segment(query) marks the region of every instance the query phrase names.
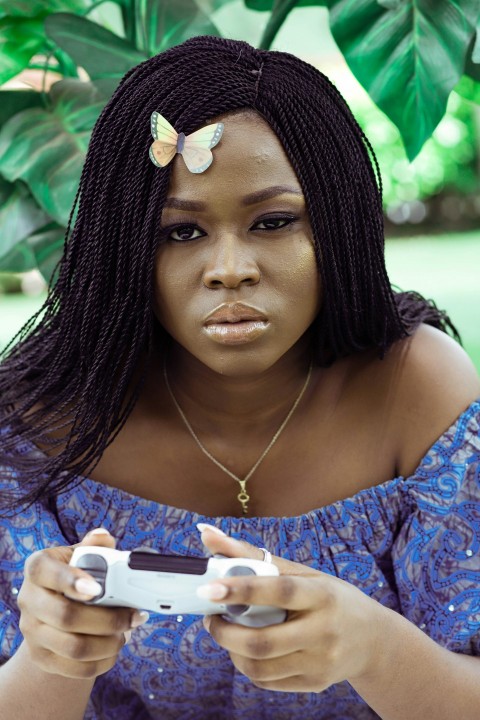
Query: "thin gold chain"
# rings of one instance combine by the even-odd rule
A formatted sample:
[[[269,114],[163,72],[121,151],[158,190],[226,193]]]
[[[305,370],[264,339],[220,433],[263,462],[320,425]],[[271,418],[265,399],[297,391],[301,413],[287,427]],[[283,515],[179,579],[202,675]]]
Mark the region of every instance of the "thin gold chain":
[[[299,394],[290,410],[268,445],[246,476],[242,479],[237,476],[213,456],[204,446],[193,429],[176,399],[168,379],[167,371],[166,358],[165,358],[163,370],[165,382],[166,386],[174,404],[189,432],[201,450],[215,465],[240,484],[241,490],[237,497],[242,506],[243,513],[247,515],[250,497],[246,491],[246,484],[276,442],[299,404],[306,390],[310,380],[313,368],[313,362],[310,363],[308,374]]]

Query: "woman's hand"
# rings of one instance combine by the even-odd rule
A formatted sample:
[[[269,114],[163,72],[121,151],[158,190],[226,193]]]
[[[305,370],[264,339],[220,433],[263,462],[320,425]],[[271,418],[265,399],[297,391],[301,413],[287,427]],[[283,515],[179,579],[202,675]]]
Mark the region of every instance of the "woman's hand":
[[[24,581],[18,597],[18,602],[21,613],[20,627],[32,661],[44,671],[75,679],[92,679],[110,669],[115,663],[119,652],[129,637],[131,629],[143,623],[149,616],[127,608],[110,608],[86,605],[81,602],[95,597],[97,583],[85,571],[68,566],[74,547],[57,547],[36,552],[29,557],[25,565]],[[115,547],[114,538],[106,531],[97,530],[87,535],[79,545]]]
[[[233,664],[257,686],[266,689],[289,692],[319,692],[335,683],[370,675],[374,670],[379,651],[385,612],[383,607],[349,583],[297,563],[273,557],[273,562],[279,569],[280,577],[240,577],[218,580],[210,584],[210,589],[225,589],[225,595],[210,596],[212,600],[232,604],[270,605],[288,609],[288,617],[285,623],[263,628],[248,628],[230,623],[218,615],[206,616],[203,623],[217,643],[228,650]],[[248,544],[215,533],[207,529],[202,534],[202,540],[211,553],[219,553],[229,557],[243,557],[263,559],[263,552]]]

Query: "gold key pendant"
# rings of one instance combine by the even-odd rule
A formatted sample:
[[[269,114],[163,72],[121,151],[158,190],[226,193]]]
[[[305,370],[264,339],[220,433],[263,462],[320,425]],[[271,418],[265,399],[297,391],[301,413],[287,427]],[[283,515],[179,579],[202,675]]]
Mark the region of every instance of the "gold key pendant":
[[[248,512],[248,507],[247,503],[250,501],[250,497],[246,491],[246,480],[239,480],[241,488],[241,492],[237,496],[237,498],[242,505],[243,513],[245,516]]]

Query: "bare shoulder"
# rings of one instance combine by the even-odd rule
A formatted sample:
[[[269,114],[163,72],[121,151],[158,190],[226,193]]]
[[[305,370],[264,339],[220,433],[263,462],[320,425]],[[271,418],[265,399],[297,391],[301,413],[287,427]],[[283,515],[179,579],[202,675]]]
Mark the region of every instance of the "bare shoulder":
[[[427,325],[421,325],[413,336],[396,344],[391,352],[390,364],[395,377],[395,402],[396,406],[395,425],[399,440],[399,447],[397,464],[399,473],[405,476],[412,474],[429,448],[470,404],[480,396],[480,380],[474,365],[468,355],[456,341],[441,331]]]

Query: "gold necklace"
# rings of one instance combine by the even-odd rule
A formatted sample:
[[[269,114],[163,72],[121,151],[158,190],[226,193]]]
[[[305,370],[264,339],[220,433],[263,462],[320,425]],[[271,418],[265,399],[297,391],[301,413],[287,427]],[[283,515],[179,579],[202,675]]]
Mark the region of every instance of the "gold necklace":
[[[242,506],[243,514],[247,515],[250,497],[246,490],[246,484],[278,439],[294,412],[301,400],[307,388],[311,377],[313,366],[313,361],[310,365],[307,377],[293,405],[285,418],[268,445],[246,476],[242,479],[237,476],[214,457],[204,446],[191,426],[175,397],[169,382],[167,374],[166,357],[163,368],[165,383],[174,404],[191,435],[203,453],[218,467],[240,484],[241,490],[237,497]]]

